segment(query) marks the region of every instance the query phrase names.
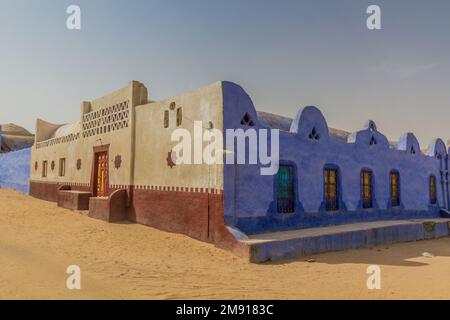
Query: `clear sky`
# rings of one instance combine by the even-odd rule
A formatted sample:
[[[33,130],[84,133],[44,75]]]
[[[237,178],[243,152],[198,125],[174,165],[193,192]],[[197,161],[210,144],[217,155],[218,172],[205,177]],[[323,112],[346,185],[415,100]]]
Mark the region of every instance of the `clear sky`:
[[[293,117],[298,109],[306,105],[316,105],[322,110],[330,126],[352,131],[359,130],[368,119],[373,119],[391,141],[408,131],[414,132],[425,149],[432,138],[441,137],[446,141],[450,136],[450,0],[415,1],[411,0],[370,1],[360,0],[146,0],[27,0],[0,0],[0,123],[17,123],[33,131],[36,117],[57,123],[78,121],[80,114],[80,101],[93,99],[126,85],[132,79],[146,83],[151,100],[162,99],[221,80],[233,81],[243,86],[250,95],[258,109]],[[366,28],[366,9],[370,3],[380,5],[382,12],[382,30],[372,32]],[[79,32],[66,29],[66,9],[71,3],[81,6],[82,28]]]

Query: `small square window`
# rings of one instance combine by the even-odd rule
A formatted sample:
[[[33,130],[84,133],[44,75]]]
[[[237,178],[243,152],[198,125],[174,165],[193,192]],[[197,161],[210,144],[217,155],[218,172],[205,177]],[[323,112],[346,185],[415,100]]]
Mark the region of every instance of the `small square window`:
[[[59,175],[60,177],[64,177],[65,176],[66,166],[66,160],[65,158],[61,158],[59,161]]]

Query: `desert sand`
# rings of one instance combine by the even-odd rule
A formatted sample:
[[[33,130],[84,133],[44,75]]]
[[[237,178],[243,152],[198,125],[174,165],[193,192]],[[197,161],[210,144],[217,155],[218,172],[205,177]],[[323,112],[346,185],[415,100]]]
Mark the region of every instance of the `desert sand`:
[[[0,190],[0,299],[339,299],[450,299],[450,238],[324,254],[292,261],[255,265],[211,245],[194,240],[182,235],[167,233],[145,226],[129,223],[110,224],[89,218],[85,214],[58,208],[56,204],[38,200],[11,190]],[[66,270],[69,265],[78,265],[81,269],[81,290],[67,290],[66,285]],[[368,265],[380,265],[382,290],[368,290],[366,284],[368,276],[366,272]],[[432,258],[422,257],[423,251],[435,254]]]

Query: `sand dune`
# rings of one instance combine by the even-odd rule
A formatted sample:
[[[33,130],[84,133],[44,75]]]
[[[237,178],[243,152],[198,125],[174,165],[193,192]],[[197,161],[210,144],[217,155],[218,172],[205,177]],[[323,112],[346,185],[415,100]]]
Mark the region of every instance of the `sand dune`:
[[[396,299],[400,298],[421,299],[433,298],[450,299],[450,239],[398,244],[393,246],[318,255],[314,257],[316,262],[308,263],[306,259],[273,264],[253,265],[211,245],[196,241],[182,235],[172,234],[136,224],[109,224],[91,219],[85,215],[59,208],[55,204],[37,200],[10,190],[0,190],[0,299],[7,299],[163,299],[311,299],[315,298]],[[366,268],[372,264],[380,265],[382,273],[382,290],[371,291],[366,288]],[[82,273],[82,289],[74,291],[66,289],[66,267],[73,264],[80,265]],[[425,251],[433,253],[436,257],[428,258],[420,256]]]
[[[32,146],[34,142],[34,135],[32,134],[24,128],[21,127],[14,124],[4,124],[0,126],[0,133],[1,137],[0,142],[0,152],[7,152],[19,150],[26,148],[28,148]]]

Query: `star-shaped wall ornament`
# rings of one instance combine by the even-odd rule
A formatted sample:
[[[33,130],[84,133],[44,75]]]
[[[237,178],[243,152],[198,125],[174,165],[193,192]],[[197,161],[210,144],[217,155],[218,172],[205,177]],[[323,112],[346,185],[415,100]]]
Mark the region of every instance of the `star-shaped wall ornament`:
[[[171,168],[172,168],[176,165],[175,160],[176,162],[176,155],[173,151],[169,151],[166,159],[167,163],[167,165]]]
[[[122,161],[120,154],[119,156],[118,154],[115,158],[114,162],[116,170],[117,169],[119,169],[121,167]]]

